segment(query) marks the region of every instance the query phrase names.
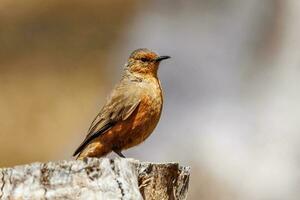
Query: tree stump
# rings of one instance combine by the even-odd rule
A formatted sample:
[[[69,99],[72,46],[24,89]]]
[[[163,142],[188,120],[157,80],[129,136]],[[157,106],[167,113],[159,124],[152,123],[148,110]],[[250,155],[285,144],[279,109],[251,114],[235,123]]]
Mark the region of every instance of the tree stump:
[[[124,200],[153,199],[157,199],[161,200],[166,199],[186,199],[187,195],[190,171],[189,167],[182,167],[175,163],[158,164],[152,163],[140,162],[136,160],[118,158],[112,159],[104,158],[98,159],[94,158],[81,161],[74,160],[43,163],[34,163],[26,165],[0,169],[0,199],[18,200],[22,199],[26,200],[37,199],[87,199],[120,199]]]

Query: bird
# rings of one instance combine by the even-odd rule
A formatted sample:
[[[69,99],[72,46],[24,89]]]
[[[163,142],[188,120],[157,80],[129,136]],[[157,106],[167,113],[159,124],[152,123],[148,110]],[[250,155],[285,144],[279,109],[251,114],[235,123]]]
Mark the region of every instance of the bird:
[[[123,69],[123,74],[121,79],[112,91],[99,113],[92,122],[89,129],[86,137],[73,154],[77,159],[81,160],[90,157],[95,157],[100,158],[112,152],[125,159],[125,157],[122,151],[135,146],[141,143],[150,136],[158,123],[161,115],[163,104],[163,96],[161,84],[157,74],[159,66],[161,61],[171,58],[170,56],[160,56],[156,53],[146,48],[141,48],[133,51],[130,55]]]

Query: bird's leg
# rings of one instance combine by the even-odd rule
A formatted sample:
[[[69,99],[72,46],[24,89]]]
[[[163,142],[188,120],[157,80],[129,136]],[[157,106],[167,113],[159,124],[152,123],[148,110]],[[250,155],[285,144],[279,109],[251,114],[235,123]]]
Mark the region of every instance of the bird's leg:
[[[114,150],[113,150],[117,155],[123,158],[127,158],[120,152],[122,151]]]

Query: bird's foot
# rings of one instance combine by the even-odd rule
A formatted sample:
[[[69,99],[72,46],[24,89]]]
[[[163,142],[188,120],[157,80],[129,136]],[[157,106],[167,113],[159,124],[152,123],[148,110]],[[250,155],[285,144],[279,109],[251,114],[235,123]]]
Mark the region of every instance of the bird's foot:
[[[126,158],[121,152],[121,151],[112,150],[120,157],[125,158]]]

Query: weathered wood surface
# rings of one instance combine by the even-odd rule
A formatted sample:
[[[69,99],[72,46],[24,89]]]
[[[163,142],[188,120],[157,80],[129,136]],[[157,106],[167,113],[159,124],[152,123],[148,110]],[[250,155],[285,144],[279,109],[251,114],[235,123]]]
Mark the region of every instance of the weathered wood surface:
[[[189,179],[189,167],[181,167],[175,163],[157,164],[141,162],[131,159],[123,159],[119,158],[113,159],[104,158],[102,159],[88,159],[84,161],[65,161],[42,163],[33,163],[28,165],[18,166],[11,168],[4,168],[0,169],[0,199],[7,199],[11,200],[18,199],[48,199],[106,199],[120,199],[124,200],[153,199],[186,199],[187,195]]]

